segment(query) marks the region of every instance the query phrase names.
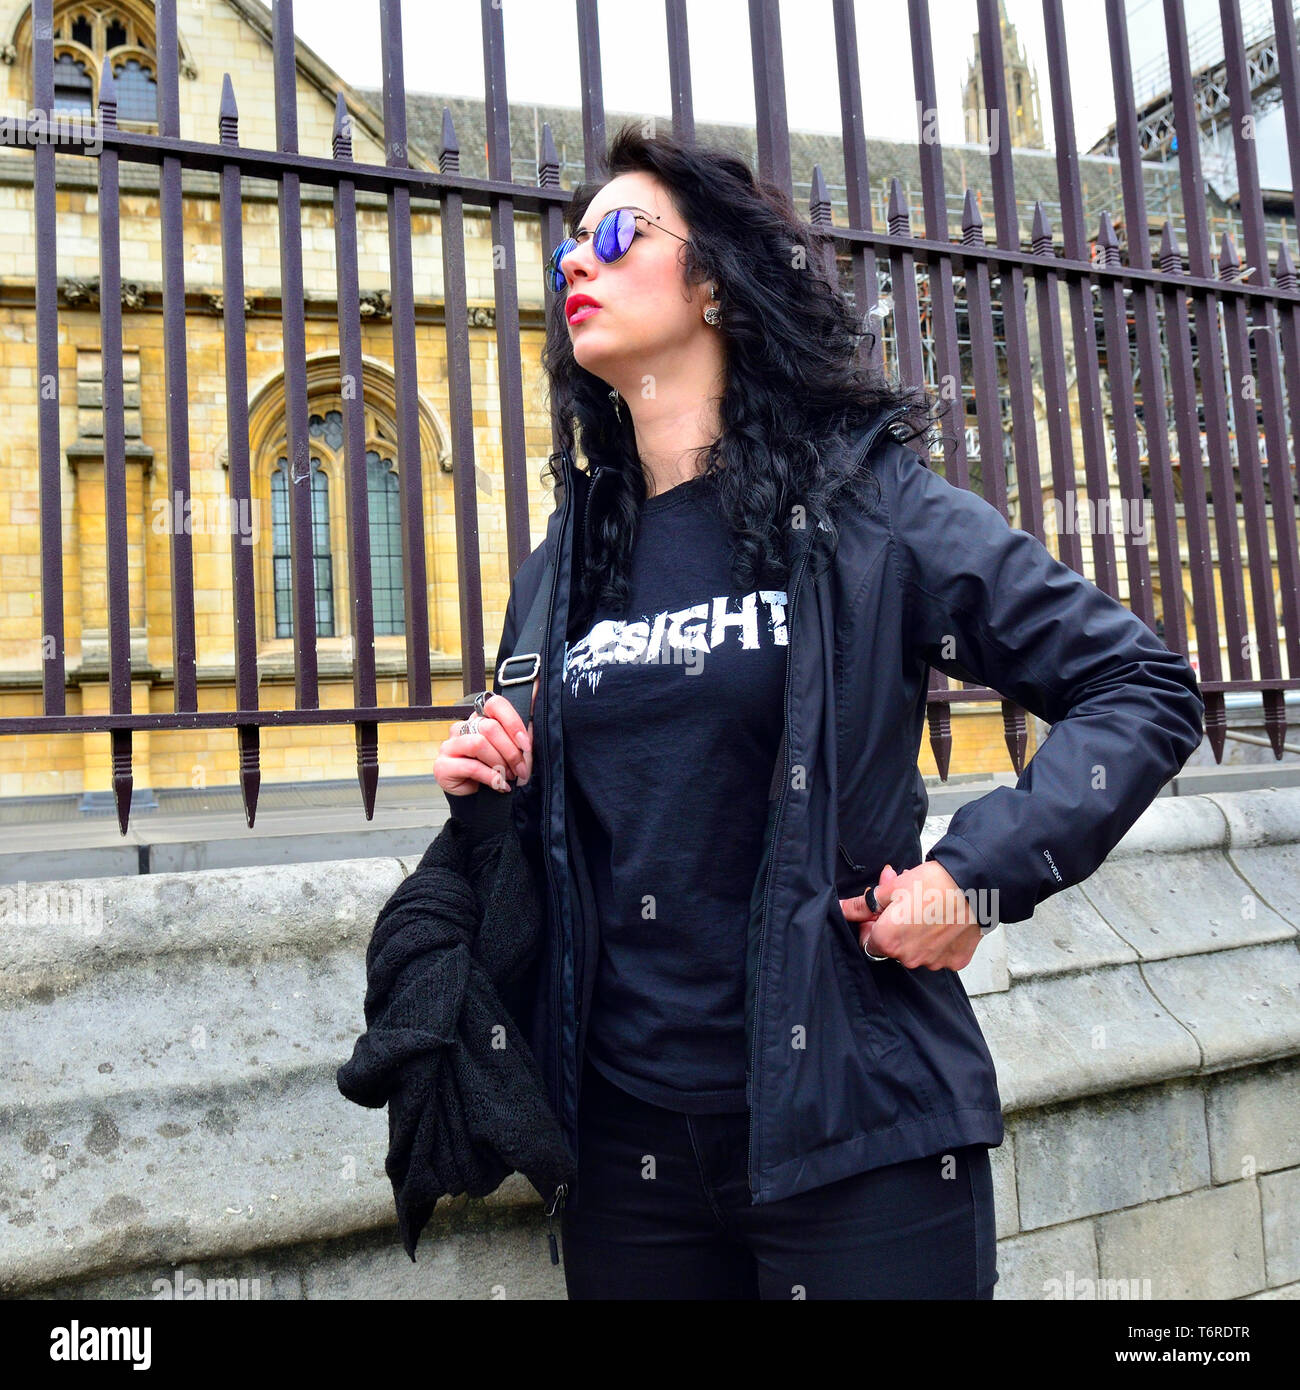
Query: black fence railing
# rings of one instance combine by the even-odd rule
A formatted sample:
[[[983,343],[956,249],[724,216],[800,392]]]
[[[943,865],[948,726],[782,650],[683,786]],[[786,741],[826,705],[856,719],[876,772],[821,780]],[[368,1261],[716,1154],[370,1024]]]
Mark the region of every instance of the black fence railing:
[[[967,419],[936,441],[933,461],[955,485],[971,486],[967,440],[977,441],[982,494],[1021,527],[1046,540],[1041,440],[1045,438],[1054,504],[1076,501],[1078,450],[1089,507],[1154,518],[1154,552],[1143,527],[1123,529],[1124,581],[1111,527],[1090,528],[1091,578],[1186,654],[1193,635],[1214,756],[1223,756],[1226,692],[1259,691],[1275,756],[1286,738],[1284,691],[1300,687],[1300,567],[1287,409],[1300,402],[1300,292],[1287,248],[1270,264],[1255,147],[1249,133],[1252,95],[1238,0],[1221,0],[1224,70],[1235,141],[1243,245],[1211,246],[1198,139],[1178,141],[1186,247],[1167,224],[1153,260],[1123,0],[1106,0],[1125,247],[1108,212],[1085,226],[1062,0],[1043,0],[1061,226],[1055,230],[1038,203],[1027,243],[1021,239],[1011,142],[989,143],[994,239],[969,188],[954,237],[940,144],[931,131],[918,142],[923,225],[916,228],[897,182],[881,228],[873,216],[854,0],[832,0],[848,225],[834,224],[821,167],[809,169],[809,224],[835,236],[864,326],[874,311],[887,329],[864,335],[863,351],[907,381],[950,380],[971,405]],[[277,725],[353,724],[363,805],[373,814],[380,722],[453,719],[464,706],[433,704],[411,238],[412,206],[436,208],[441,234],[464,692],[486,686],[468,325],[464,208],[489,210],[494,248],[496,361],[509,570],[530,552],[519,303],[514,255],[516,213],[540,219],[543,246],[559,243],[567,200],[548,125],[533,184],[512,176],[502,6],[481,0],[488,178],[463,177],[450,112],[445,110],[436,170],[413,166],[408,149],[400,0],[381,0],[384,165],[355,162],[349,111],[339,95],[331,158],[299,151],[292,3],[273,4],[276,149],[241,146],[234,83],[226,76],[215,142],[180,139],[176,0],[157,0],[157,132],[119,128],[111,63],[97,95],[97,141],[40,139],[19,127],[0,142],[32,150],[38,382],[58,382],[55,149],[97,160],[100,286],[121,283],[119,169],[124,161],[159,168],[169,490],[181,506],[191,495],[181,171],[202,168],[219,176],[230,503],[248,508],[251,490],[241,177],[274,180],[278,193],[287,462],[291,481],[310,476],[301,195],[303,185],[332,191],[341,375],[363,379],[356,202],[359,189],[386,199],[399,477],[407,704],[377,704],[363,400],[345,392],[342,406],[354,667],[352,708],[320,708],[311,486],[287,488],[295,694],[293,709],[259,708],[254,557],[231,537],[236,709],[198,709],[193,553],[185,527],[170,528],[173,711],[132,712],[121,296],[101,293],[109,710],[71,715],[66,709],[59,391],[38,393],[43,713],[0,719],[0,734],[109,733],[118,821],[125,834],[132,788],[132,737],[137,730],[234,729],[246,817],[252,825],[260,781],[260,729]],[[759,174],[793,193],[777,0],[749,0]],[[597,177],[606,142],[596,0],[576,0],[586,177]],[[1001,699],[1008,749],[1019,772],[1028,741],[1024,711],[992,690],[956,685],[932,673],[929,739],[942,776],[948,775],[952,702]],[[1300,183],[1300,62],[1291,3],[1271,0],[1293,177]],[[1178,130],[1198,130],[1185,20],[1180,0],[1162,0],[1173,117]],[[673,130],[695,139],[685,0],[665,0]],[[986,113],[1008,129],[998,0],[976,0]],[[52,0],[33,0],[31,62],[36,111],[56,108]],[[937,109],[929,0],[908,0],[915,99],[923,112]],[[1084,572],[1083,533],[1068,525],[1057,534],[1061,559]],[[1183,549],[1193,590],[1191,632],[1183,615]]]

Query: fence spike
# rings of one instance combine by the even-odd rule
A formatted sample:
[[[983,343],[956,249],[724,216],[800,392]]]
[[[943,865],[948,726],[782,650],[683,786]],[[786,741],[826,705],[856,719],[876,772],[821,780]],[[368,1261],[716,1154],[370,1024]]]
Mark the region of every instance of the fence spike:
[[[1035,201],[1031,232],[1031,249],[1035,255],[1053,255],[1053,231],[1051,223],[1046,214],[1041,200]]]
[[[260,786],[260,728],[256,725],[241,725],[237,728],[239,751],[239,777],[243,804],[247,824],[250,830],[254,825]]]
[[[116,85],[112,70],[112,62],[105,62],[101,81],[99,97],[100,117],[102,125],[111,129],[117,129],[117,104]]]
[[[1222,763],[1227,727],[1225,703],[1223,692],[1216,691],[1203,693],[1204,711],[1204,727],[1214,753],[1216,764]]]
[[[447,174],[458,173],[460,168],[459,160],[460,149],[450,108],[444,105],[438,160],[440,173]]]
[[[1122,262],[1117,234],[1109,210],[1103,210],[1100,215],[1097,244],[1101,253],[1101,263],[1108,267],[1120,266]]]
[[[1175,240],[1171,222],[1166,219],[1162,229],[1159,257],[1160,270],[1164,274],[1182,273],[1183,268],[1182,255]]]
[[[373,819],[379,773],[378,760],[378,726],[376,721],[358,721],[355,727],[356,739],[357,769],[365,814],[368,821]]]
[[[1004,726],[1004,736],[1017,777],[1023,771],[1027,746],[1027,723],[1024,710],[1012,700],[1004,699],[1001,702]]]
[[[810,211],[810,226],[822,237],[827,239],[821,255],[827,279],[834,284],[838,279],[838,270],[833,233],[830,196],[820,165],[814,163],[809,203]]]
[[[831,213],[831,201],[827,185],[820,164],[814,164],[809,205],[811,223],[816,226],[829,226],[832,220]]]
[[[110,731],[112,783],[120,833],[124,838],[127,833],[133,784],[132,759],[132,733],[130,729],[114,729]]]
[[[942,782],[946,782],[948,778],[952,745],[950,704],[946,700],[929,702],[926,708],[930,746]]]
[[[1099,217],[1097,243],[1106,255],[1108,263],[1111,250],[1118,250],[1118,241],[1109,210],[1102,210]]]
[[[1285,710],[1285,691],[1276,689],[1270,689],[1263,692],[1264,717],[1265,726],[1276,760],[1281,760],[1284,754],[1284,747],[1288,725]]]
[[[222,93],[218,118],[219,139],[222,144],[238,145],[238,124],[239,116],[231,76],[227,71],[223,74]]]
[[[887,225],[890,236],[907,235],[910,227],[910,214],[903,193],[901,182],[895,175],[891,179],[887,210]]]
[[[343,92],[339,91],[336,95],[335,116],[332,134],[332,151],[335,160],[353,161],[352,131],[351,122]]]
[[[1224,232],[1222,240],[1218,266],[1218,278],[1222,281],[1231,281],[1237,279],[1240,266],[1240,261],[1231,233]]]
[[[984,238],[982,214],[972,189],[968,187],[965,193],[961,226],[963,244],[983,244]]]
[[[560,174],[559,161],[552,130],[549,122],[544,122],[542,128],[542,138],[541,151],[538,169],[538,187],[560,187]]]

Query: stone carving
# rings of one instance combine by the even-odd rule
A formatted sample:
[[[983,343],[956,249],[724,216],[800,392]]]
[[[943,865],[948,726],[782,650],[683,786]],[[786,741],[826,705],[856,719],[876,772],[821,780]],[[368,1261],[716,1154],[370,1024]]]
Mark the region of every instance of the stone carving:
[[[85,279],[69,278],[59,280],[59,289],[66,303],[70,306],[86,305],[87,307],[98,304],[99,296],[98,278]]]
[[[209,312],[219,316],[224,314],[224,291],[219,291],[205,293],[204,298],[205,304]],[[253,299],[246,295],[242,298],[245,315],[253,309]]]
[[[59,291],[65,304],[71,307],[96,307],[100,302],[100,290],[99,277],[65,277],[58,281]],[[147,292],[141,283],[123,280],[121,284],[121,304],[124,309],[137,309],[144,307],[147,300]]]

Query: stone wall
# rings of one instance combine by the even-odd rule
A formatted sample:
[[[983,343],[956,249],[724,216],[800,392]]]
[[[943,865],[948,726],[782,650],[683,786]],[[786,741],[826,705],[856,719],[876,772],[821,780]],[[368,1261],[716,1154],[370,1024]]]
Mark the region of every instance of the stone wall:
[[[0,1246],[0,1290],[9,1295],[151,1298],[182,1287],[195,1297],[564,1297],[562,1268],[550,1265],[540,1199],[517,1173],[488,1199],[441,1202],[411,1264],[396,1241],[384,1112],[363,1110],[340,1097],[334,1075],[361,1029],[365,950],[377,911],[416,860],[383,858],[3,887],[0,1020],[6,1051],[0,1162],[5,1218]],[[962,974],[997,1065],[1008,1135],[993,1155],[998,1214],[1000,1298],[1297,1298],[1300,1284],[1300,788],[1158,798],[1094,876],[1044,902],[1033,919],[994,931]],[[944,831],[943,816],[926,822],[925,849]]]

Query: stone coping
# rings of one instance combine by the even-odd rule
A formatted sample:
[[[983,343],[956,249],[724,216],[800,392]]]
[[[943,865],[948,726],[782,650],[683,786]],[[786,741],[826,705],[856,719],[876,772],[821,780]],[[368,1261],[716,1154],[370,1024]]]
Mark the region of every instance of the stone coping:
[[[393,1221],[385,1111],[364,1111],[339,1095],[334,1077],[363,1026],[364,956],[376,913],[418,857],[392,857],[19,885],[0,888],[0,1042],[11,1061],[0,1097],[0,1184],[10,1199],[0,1255],[0,1291],[8,1292],[160,1260],[209,1258],[374,1230]],[[986,939],[963,978],[993,1055],[1007,1115],[1164,1084],[1212,1085],[1300,1054],[1300,788],[1157,799],[1093,877],[1048,899],[1028,922],[1005,924]],[[512,1220],[541,1203],[518,1173],[472,1209],[485,1221]],[[434,1242],[446,1211],[461,1212],[466,1199],[442,1202],[424,1238]],[[943,817],[925,826],[930,844],[944,831]]]

